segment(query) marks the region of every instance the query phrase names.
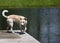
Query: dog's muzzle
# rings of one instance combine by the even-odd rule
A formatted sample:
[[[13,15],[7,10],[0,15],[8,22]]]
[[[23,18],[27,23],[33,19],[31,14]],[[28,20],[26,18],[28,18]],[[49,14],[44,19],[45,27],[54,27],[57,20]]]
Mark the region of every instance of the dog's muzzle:
[[[21,25],[24,25],[24,23],[21,23]]]

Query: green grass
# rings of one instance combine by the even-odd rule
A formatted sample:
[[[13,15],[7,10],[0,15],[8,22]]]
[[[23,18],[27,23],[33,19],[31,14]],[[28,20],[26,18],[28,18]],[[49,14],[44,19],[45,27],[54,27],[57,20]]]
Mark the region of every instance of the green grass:
[[[52,6],[59,6],[60,4],[60,0],[0,0],[0,7],[4,7],[2,8],[6,7],[11,8],[19,8],[32,7],[39,7]]]

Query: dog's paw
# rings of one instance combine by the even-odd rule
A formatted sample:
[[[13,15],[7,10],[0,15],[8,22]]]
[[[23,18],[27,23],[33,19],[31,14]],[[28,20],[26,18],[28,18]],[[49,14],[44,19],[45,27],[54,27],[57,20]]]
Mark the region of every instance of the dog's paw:
[[[11,31],[7,31],[7,33],[16,33],[12,31]]]

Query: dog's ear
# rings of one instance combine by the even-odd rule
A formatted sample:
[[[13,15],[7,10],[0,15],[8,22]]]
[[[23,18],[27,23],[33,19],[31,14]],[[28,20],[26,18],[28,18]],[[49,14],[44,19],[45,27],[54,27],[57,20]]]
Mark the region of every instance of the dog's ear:
[[[24,18],[24,20],[27,20],[27,18]]]

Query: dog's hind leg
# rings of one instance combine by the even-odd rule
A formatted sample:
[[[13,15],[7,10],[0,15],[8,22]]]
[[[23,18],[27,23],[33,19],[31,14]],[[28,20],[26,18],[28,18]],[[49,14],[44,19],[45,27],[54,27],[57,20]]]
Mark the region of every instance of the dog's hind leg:
[[[10,26],[10,30],[9,31],[13,33],[14,33],[13,28],[13,19],[7,19],[7,21]]]

